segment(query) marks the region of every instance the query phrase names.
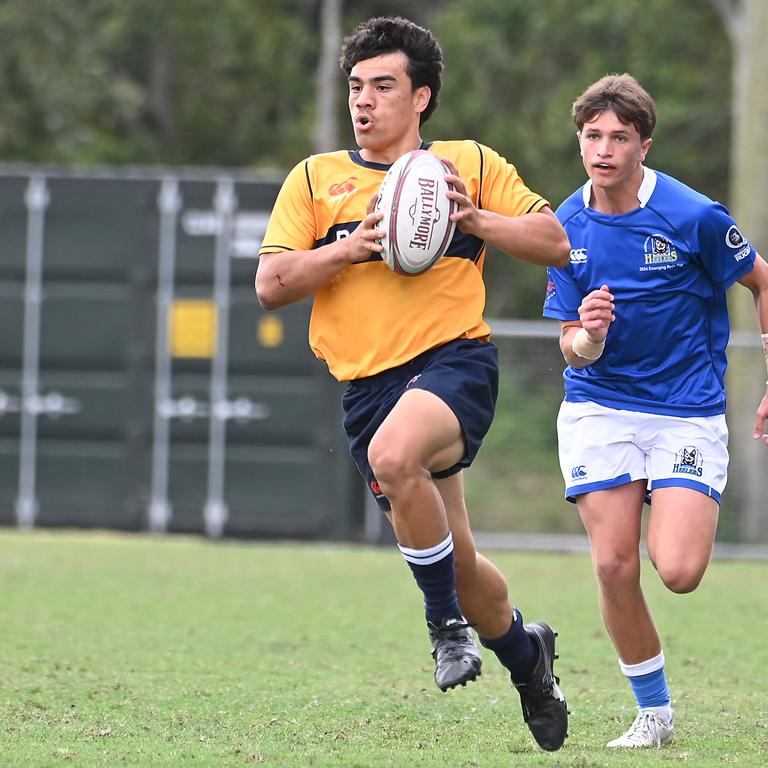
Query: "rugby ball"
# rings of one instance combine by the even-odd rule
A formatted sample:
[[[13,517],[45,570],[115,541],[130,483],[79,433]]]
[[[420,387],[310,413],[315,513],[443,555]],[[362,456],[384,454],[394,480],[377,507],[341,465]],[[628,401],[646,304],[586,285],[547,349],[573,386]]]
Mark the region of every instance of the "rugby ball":
[[[444,255],[452,239],[456,225],[449,217],[457,208],[456,203],[446,196],[446,192],[453,188],[444,178],[449,169],[437,156],[425,150],[415,150],[399,158],[389,169],[380,186],[375,209],[385,215],[378,227],[387,234],[379,241],[383,247],[382,260],[396,273],[407,276],[422,274],[436,264]]]

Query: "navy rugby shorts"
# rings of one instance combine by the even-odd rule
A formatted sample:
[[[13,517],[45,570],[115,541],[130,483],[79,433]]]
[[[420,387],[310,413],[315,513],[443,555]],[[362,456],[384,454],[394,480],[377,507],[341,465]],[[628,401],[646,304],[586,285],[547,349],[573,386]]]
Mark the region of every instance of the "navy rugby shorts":
[[[423,353],[407,363],[372,376],[350,381],[342,399],[344,417],[343,424],[349,443],[350,454],[382,511],[390,510],[389,500],[381,493],[368,461],[368,446],[377,430],[405,391],[410,388],[419,388],[435,394],[449,406],[458,419],[464,437],[465,455],[456,465],[432,475],[437,478],[452,476],[472,463],[492,423],[498,392],[498,350],[494,343],[467,339],[459,339]]]

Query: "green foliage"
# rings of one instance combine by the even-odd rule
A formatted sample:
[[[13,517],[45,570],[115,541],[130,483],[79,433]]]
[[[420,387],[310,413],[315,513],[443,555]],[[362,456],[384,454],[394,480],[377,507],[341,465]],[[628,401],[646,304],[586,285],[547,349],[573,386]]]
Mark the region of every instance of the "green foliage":
[[[444,105],[430,128],[438,135],[475,136],[506,154],[533,186],[559,204],[584,178],[570,115],[571,103],[589,84],[608,72],[631,71],[649,90],[657,102],[659,121],[657,142],[648,159],[663,169],[689,180],[713,196],[724,200],[729,144],[730,47],[716,12],[698,0],[683,0],[674,3],[675,24],[661,22],[671,14],[669,0],[627,0],[621,3],[589,2],[576,5],[568,0],[548,0],[533,7],[522,0],[479,0],[471,4],[453,3],[435,19],[434,28],[444,47],[447,64]],[[711,174],[714,157],[720,173]]]
[[[312,73],[317,54],[316,24],[308,23],[317,11],[314,0],[196,0],[190,3],[160,4],[142,0],[124,4],[113,0],[83,0],[73,14],[70,7],[52,0],[11,0],[0,6],[0,31],[5,43],[0,54],[0,97],[6,106],[0,153],[6,159],[60,163],[111,163],[287,166],[306,152],[314,102],[306,96],[313,88]]]
[[[0,135],[0,157],[7,160],[70,164],[234,165],[286,170],[312,151],[319,17],[319,0],[207,0],[160,4],[146,0],[81,0],[76,7],[51,0],[8,0],[0,5],[0,98],[4,107]],[[343,34],[371,15],[405,15],[434,29],[445,51],[446,75],[441,107],[424,129],[425,139],[475,137],[510,158],[528,184],[556,206],[585,179],[570,118],[570,104],[587,85],[608,71],[630,71],[650,89],[659,108],[659,125],[648,163],[671,173],[716,198],[727,202],[730,126],[731,50],[722,25],[711,5],[700,0],[626,0],[622,3],[506,0],[433,0],[415,5],[404,0],[363,1],[344,7]],[[489,316],[540,317],[545,282],[542,270],[493,253],[487,264]],[[342,77],[339,71],[337,104],[342,146],[354,146]]]
[[[273,768],[442,768],[446,765],[469,767],[629,768],[638,764],[638,754],[611,753],[603,746],[633,719],[632,698],[601,624],[588,556],[494,552],[490,556],[508,579],[511,595],[528,620],[547,619],[560,631],[557,668],[571,709],[570,736],[561,752],[550,755],[538,750],[523,723],[518,699],[502,669],[486,651],[482,678],[467,687],[444,695],[435,687],[420,598],[410,573],[395,549],[223,543],[184,538],[6,532],[0,535],[0,585],[3,589],[0,690],[0,764],[14,768],[127,766],[161,768],[264,765]],[[648,562],[644,563],[646,591],[662,633],[678,718],[678,740],[668,748],[642,753],[642,765],[705,768],[723,764],[749,768],[764,768],[768,714],[760,672],[768,662],[763,590],[765,563],[713,563],[701,588],[692,595],[676,596],[664,591]]]
[[[144,0],[83,0],[74,7],[51,0],[8,0],[0,5],[0,93],[5,113],[0,132],[0,154],[4,159],[52,163],[98,163],[242,165],[287,169],[311,151],[320,3],[316,0],[206,0],[160,4]],[[568,112],[572,101],[587,84],[609,70],[631,70],[657,97],[661,118],[653,162],[723,200],[728,166],[730,49],[714,10],[699,0],[628,0],[624,3],[548,1],[534,4],[516,0],[433,0],[415,5],[401,0],[363,1],[344,7],[344,34],[370,15],[405,15],[434,28],[445,50],[447,68],[442,107],[425,129],[425,137],[475,137],[510,157],[530,184],[557,205],[583,178]],[[530,297],[492,293],[493,313],[537,314]],[[340,72],[338,107],[344,146],[353,144]],[[513,273],[526,286],[531,273]]]
[[[727,201],[731,49],[715,10],[699,0],[628,0],[618,3],[554,0],[533,4],[520,0],[477,0],[471,3],[452,2],[434,20],[434,30],[442,42],[447,64],[442,106],[424,129],[427,135],[444,138],[474,137],[496,149],[514,163],[529,186],[557,205],[586,180],[570,115],[571,104],[586,87],[606,73],[629,71],[643,83],[655,98],[660,119],[648,165],[673,174],[716,199]],[[539,269],[502,257],[489,260],[489,315],[540,317],[545,282]]]

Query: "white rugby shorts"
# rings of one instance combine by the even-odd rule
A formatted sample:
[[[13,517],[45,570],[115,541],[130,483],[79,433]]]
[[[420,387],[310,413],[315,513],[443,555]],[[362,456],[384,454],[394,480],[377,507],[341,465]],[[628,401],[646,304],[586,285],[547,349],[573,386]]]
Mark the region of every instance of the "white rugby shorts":
[[[714,498],[719,502],[727,481],[728,455],[728,432],[725,415],[685,418],[609,408],[591,402],[573,403],[564,401],[560,408],[557,421],[560,465],[566,489],[565,498],[573,502],[578,494],[619,486],[640,479],[647,479],[648,491],[663,487],[685,487],[694,489]]]

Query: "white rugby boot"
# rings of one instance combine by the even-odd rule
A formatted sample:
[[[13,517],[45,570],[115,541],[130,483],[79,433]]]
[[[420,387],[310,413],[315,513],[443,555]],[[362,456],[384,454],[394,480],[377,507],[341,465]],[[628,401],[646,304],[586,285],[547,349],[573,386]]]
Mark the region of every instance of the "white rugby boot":
[[[622,736],[609,742],[606,747],[613,748],[659,748],[672,742],[674,735],[674,711],[669,720],[664,719],[660,714],[651,709],[641,709],[630,727]]]

